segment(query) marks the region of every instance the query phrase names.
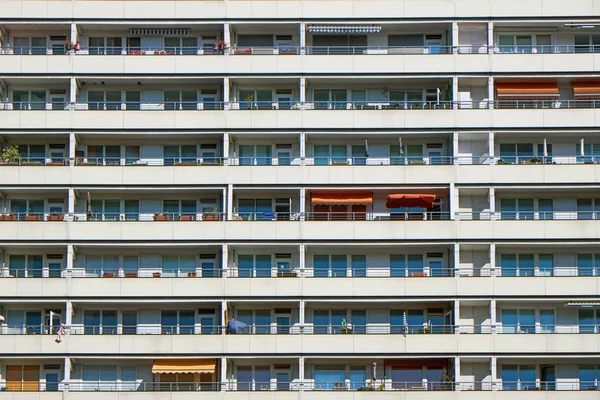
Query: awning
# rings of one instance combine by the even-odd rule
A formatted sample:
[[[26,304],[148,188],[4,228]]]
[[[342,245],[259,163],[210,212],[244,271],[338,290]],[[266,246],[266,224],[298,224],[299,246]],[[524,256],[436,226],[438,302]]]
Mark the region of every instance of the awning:
[[[152,373],[157,374],[193,373],[215,373],[216,369],[216,359],[166,359],[164,360],[155,360],[152,369]]]
[[[335,191],[337,192],[329,192],[313,193],[311,200],[312,204],[337,204],[341,205],[348,204],[372,204],[372,192],[346,191],[348,192]]]
[[[571,85],[576,99],[583,99],[581,98],[590,99],[600,99],[600,81],[580,81],[578,82],[572,82]]]
[[[499,99],[555,99],[559,97],[559,91],[556,82],[497,82],[496,85],[497,94]]]
[[[565,303],[565,306],[570,307],[584,307],[582,308],[591,307],[600,307],[600,302],[596,301],[570,301]]]
[[[386,208],[413,207],[419,207],[428,209],[433,207],[433,203],[436,199],[436,195],[430,194],[389,194],[386,203]]]
[[[389,367],[410,368],[427,366],[429,368],[446,368],[448,365],[448,359],[385,359],[384,362],[384,367]]]
[[[381,30],[381,26],[371,25],[307,25],[307,31],[311,33],[321,33],[344,34],[374,33],[379,33]]]

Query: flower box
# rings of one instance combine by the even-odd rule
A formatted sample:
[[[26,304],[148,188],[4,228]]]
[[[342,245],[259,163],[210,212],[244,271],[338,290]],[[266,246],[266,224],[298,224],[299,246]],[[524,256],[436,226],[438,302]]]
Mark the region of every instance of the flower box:
[[[24,217],[24,221],[38,221],[40,220],[40,216],[38,215],[27,215]]]
[[[195,220],[195,216],[193,215],[181,215],[179,218],[180,221],[193,221]]]
[[[196,272],[189,272],[187,275],[188,278],[195,278],[197,276]]]
[[[252,53],[252,48],[237,48],[239,49],[235,49],[234,54],[237,55],[251,55]]]
[[[138,274],[137,276],[137,273],[125,273],[125,277],[128,278],[137,278]]]
[[[48,217],[48,221],[63,221],[64,219],[64,215],[62,214],[50,214]]]
[[[278,51],[280,55],[295,55],[297,54],[297,50],[296,49],[286,48],[280,48]]]
[[[161,273],[159,272],[154,272],[152,275],[152,277],[156,278],[160,278],[161,277]]]
[[[177,166],[195,166],[198,164],[194,161],[181,161],[183,162],[178,162],[174,164]]]
[[[103,273],[102,277],[105,278],[114,278],[115,276],[115,274],[113,273]]]
[[[207,214],[203,215],[203,220],[206,221],[218,221],[219,219],[219,215],[217,214]]]
[[[161,214],[155,214],[154,217],[154,221],[170,221],[171,219],[169,215]]]
[[[0,221],[16,221],[16,215],[10,214],[6,214],[8,215],[0,215]]]

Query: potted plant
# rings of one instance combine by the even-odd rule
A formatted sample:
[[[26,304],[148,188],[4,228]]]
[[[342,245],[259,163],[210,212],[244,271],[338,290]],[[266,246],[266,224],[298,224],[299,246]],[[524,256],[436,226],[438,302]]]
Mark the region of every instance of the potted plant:
[[[236,48],[234,54],[237,55],[251,55],[252,53],[252,48],[250,47],[248,48]]]
[[[138,276],[136,272],[127,272],[126,274],[125,272],[125,277],[128,278],[136,278]]]
[[[223,54],[225,50],[227,47],[225,42],[223,41],[225,40],[221,40],[219,41],[213,45],[213,49],[214,51],[220,53],[218,54]]]
[[[188,272],[187,277],[190,278],[195,278],[197,275],[197,273],[195,272]]]
[[[170,215],[166,214],[162,214],[159,213],[155,214],[154,215],[154,221],[169,221],[171,220]]]
[[[40,220],[40,216],[38,215],[28,215],[30,214],[24,216],[24,218],[25,221],[38,221]]]
[[[20,153],[18,149],[18,145],[11,145],[9,146],[4,146],[0,155],[1,160],[3,163],[10,164],[17,164],[19,161],[21,157],[20,158]]]
[[[156,278],[160,278],[161,277],[161,273],[159,272],[154,272],[152,275],[152,277]]]
[[[499,158],[496,163],[499,165],[503,165],[507,163],[501,158]]]
[[[209,213],[207,213],[203,214],[202,219],[205,221],[217,221],[219,220],[219,216],[217,213],[211,212]]]
[[[195,215],[181,215],[179,218],[180,221],[194,221],[195,219]]]
[[[48,221],[63,221],[64,219],[64,215],[62,214],[56,213],[52,213],[48,215]]]
[[[529,161],[533,164],[541,164],[541,160],[542,161],[539,157],[534,157]]]
[[[444,390],[448,391],[449,390],[453,390],[454,382],[454,374],[446,368],[443,368],[441,378],[442,386],[441,384],[441,389]]]
[[[102,274],[103,278],[114,278],[115,276],[115,274],[111,272],[106,272]]]

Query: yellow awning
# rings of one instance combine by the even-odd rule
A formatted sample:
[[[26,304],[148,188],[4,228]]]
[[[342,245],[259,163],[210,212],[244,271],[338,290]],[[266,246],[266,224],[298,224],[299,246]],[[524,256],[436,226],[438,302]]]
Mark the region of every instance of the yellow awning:
[[[216,369],[216,359],[166,359],[164,360],[155,360],[152,369],[152,373],[159,374],[191,373],[215,373]]]

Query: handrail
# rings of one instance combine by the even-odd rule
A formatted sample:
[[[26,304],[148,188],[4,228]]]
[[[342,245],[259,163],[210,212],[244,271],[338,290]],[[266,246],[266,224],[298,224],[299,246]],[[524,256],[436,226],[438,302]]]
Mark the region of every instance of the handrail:
[[[600,211],[584,211],[570,210],[550,211],[528,210],[526,211],[460,211],[455,213],[455,219],[461,221],[541,221],[564,220],[596,220],[600,219]]]
[[[585,155],[567,154],[559,156],[538,157],[534,156],[505,156],[501,157],[479,156],[431,156],[427,155],[417,156],[394,155],[378,156],[351,156],[301,157],[296,153],[288,156],[244,157],[199,156],[160,157],[156,158],[138,157],[69,157],[39,156],[0,160],[0,167],[6,166],[132,166],[136,167],[143,166],[240,166],[245,167],[260,166],[307,166],[312,167],[335,166],[367,167],[376,166],[428,166],[463,165],[583,165],[600,163],[600,155]]]
[[[600,324],[568,324],[560,323],[540,325],[533,324],[525,325],[482,324],[478,325],[460,324],[442,324],[438,325],[425,323],[414,325],[399,323],[388,322],[365,324],[342,323],[322,325],[311,323],[284,325],[274,323],[265,325],[257,324],[248,324],[238,331],[228,333],[227,326],[215,325],[147,324],[128,325],[118,324],[111,324],[94,325],[78,324],[65,327],[38,325],[0,325],[0,334],[7,335],[56,335],[61,329],[63,335],[73,335],[77,336],[88,335],[122,336],[131,335],[175,335],[179,336],[194,335],[226,335],[230,336],[245,335],[255,336],[266,335],[408,335],[496,334],[504,335],[521,334],[577,334],[600,334]]]
[[[219,111],[226,110],[261,111],[308,110],[358,111],[365,110],[395,111],[424,110],[481,110],[500,109],[504,110],[521,109],[536,109],[541,110],[564,109],[593,109],[600,108],[600,100],[528,100],[434,101],[377,100],[345,101],[324,101],[320,100],[306,101],[291,100],[287,101],[274,100],[254,101],[177,101],[163,100],[154,102],[138,101],[80,101],[76,102],[60,101],[21,101],[17,100],[0,102],[0,111],[133,111],[137,112],[152,111]]]
[[[222,55],[409,55],[479,55],[483,54],[502,55],[526,55],[596,53],[600,52],[600,46],[595,44],[591,45],[509,45],[466,44],[462,45],[433,45],[411,46],[298,46],[291,45],[281,46],[234,46],[226,48],[221,48],[213,46],[82,46],[78,48],[57,46],[8,46],[0,47],[0,55],[108,55],[137,56],[146,55],[159,56]]]

